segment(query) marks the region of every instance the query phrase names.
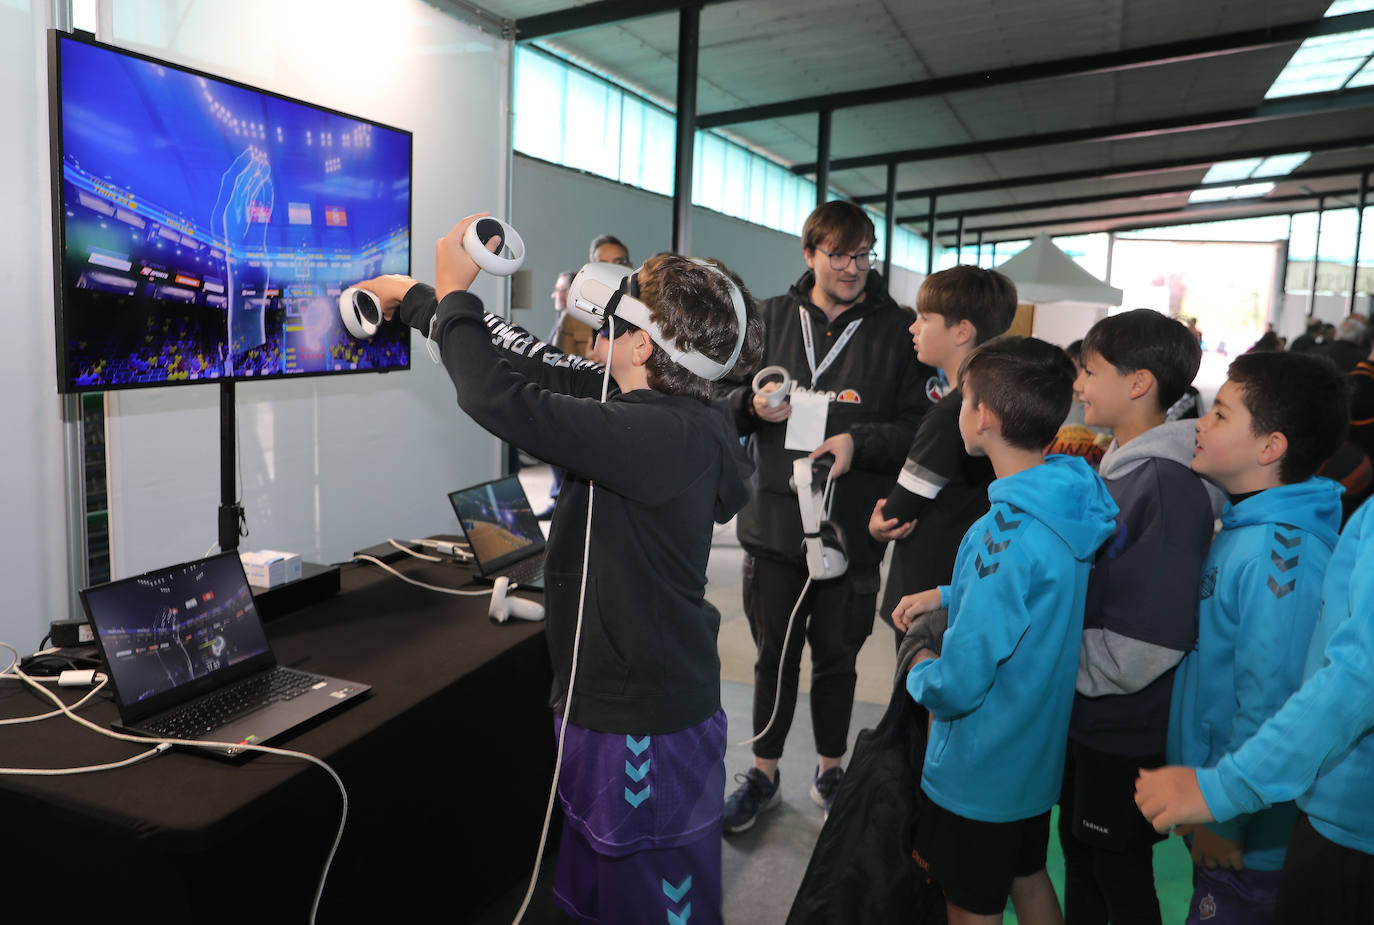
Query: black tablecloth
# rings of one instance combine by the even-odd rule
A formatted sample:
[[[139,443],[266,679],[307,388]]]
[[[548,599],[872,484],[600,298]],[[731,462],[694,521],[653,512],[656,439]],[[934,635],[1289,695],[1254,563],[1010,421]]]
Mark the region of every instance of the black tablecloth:
[[[350,802],[348,824],[321,905],[319,921],[464,921],[529,873],[537,844],[554,757],[553,722],[547,704],[551,674],[541,624],[495,624],[486,617],[487,597],[456,597],[414,587],[368,564],[343,566],[340,594],[267,625],[280,663],[372,684],[372,695],[275,745],[311,753],[329,763],[345,781]],[[263,754],[237,763],[175,749],[140,766],[88,775],[41,778],[0,776],[0,817],[10,823],[3,867],[5,895],[36,921],[53,920],[63,909],[156,922],[304,921],[341,811],[340,792],[324,771],[298,760]],[[0,766],[62,767],[113,762],[143,751],[57,718],[35,724],[0,727]],[[410,559],[394,566],[411,577],[440,586],[475,588],[462,568]],[[0,686],[0,718],[44,712],[39,696],[9,680]],[[113,704],[102,701],[81,714],[102,726],[118,718]]]

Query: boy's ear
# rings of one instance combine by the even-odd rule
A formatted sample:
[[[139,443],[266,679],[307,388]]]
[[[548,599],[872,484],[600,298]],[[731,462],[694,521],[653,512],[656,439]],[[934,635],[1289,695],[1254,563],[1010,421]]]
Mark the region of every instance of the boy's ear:
[[[1287,436],[1281,432],[1276,431],[1269,434],[1261,447],[1258,462],[1264,466],[1272,465],[1278,463],[1286,453],[1288,446]]]
[[[955,327],[954,336],[955,342],[961,347],[972,343],[976,340],[977,330],[975,326],[967,319],[961,319]]]
[[[1157,383],[1155,376],[1149,369],[1141,368],[1134,371],[1130,387],[1130,399],[1138,399],[1149,395]]]
[[[975,406],[976,420],[977,424],[976,431],[979,435],[996,429],[1000,430],[1000,420],[995,412],[985,403],[979,402]]]

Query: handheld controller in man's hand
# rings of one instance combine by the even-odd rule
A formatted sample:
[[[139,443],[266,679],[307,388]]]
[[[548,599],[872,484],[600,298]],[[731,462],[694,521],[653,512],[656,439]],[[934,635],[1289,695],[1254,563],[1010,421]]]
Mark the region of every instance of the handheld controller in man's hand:
[[[755,375],[752,382],[752,388],[755,394],[763,394],[765,405],[770,408],[776,408],[788,399],[792,378],[786,369],[779,365],[772,365],[760,369]],[[779,380],[778,388],[771,392],[761,392],[762,387],[772,380]]]

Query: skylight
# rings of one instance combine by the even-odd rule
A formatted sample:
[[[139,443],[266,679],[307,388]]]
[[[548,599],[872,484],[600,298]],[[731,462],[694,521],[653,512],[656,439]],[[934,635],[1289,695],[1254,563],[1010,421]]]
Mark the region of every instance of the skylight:
[[[1237,199],[1261,198],[1274,188],[1275,184],[1271,182],[1264,182],[1196,190],[1189,195],[1189,202],[1208,202]]]
[[[1251,158],[1219,162],[1211,167],[1203,179],[1203,184],[1266,178],[1286,175],[1310,158],[1310,152],[1298,152],[1261,158]],[[1189,197],[1189,202],[1207,202],[1245,198],[1260,198],[1275,188],[1273,182],[1261,183],[1242,183],[1232,186],[1195,190]]]
[[[1374,72],[1369,68],[1374,56],[1374,28],[1315,37],[1305,40],[1265,94],[1266,99],[1313,93],[1337,91],[1348,87],[1374,84]],[[1330,17],[1374,10],[1374,0],[1335,0],[1324,15]]]

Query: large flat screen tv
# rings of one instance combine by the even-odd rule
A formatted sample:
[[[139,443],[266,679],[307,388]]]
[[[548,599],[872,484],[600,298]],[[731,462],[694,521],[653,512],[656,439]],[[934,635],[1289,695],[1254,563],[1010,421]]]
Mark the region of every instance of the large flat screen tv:
[[[381,273],[409,273],[412,140],[410,133],[54,30],[50,35],[50,55],[58,390],[85,391],[223,380],[405,369],[411,360],[409,331],[397,322],[386,323],[370,341],[355,341],[344,328],[337,305],[342,286]]]

